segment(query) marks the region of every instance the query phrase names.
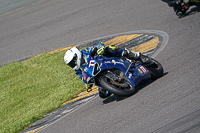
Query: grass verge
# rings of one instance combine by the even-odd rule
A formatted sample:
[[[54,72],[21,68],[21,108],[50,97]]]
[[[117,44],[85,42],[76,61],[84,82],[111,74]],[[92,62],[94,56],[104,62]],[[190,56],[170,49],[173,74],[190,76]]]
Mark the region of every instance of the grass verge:
[[[27,61],[23,62],[18,62],[14,63],[4,66],[0,67],[0,130],[1,133],[8,133],[20,132],[28,128],[28,125],[41,118],[46,114],[60,107],[65,102],[74,98],[81,92],[85,90],[84,86],[81,80],[75,75],[74,70],[68,67],[65,63],[63,58],[66,51],[62,51],[57,53],[42,54]]]

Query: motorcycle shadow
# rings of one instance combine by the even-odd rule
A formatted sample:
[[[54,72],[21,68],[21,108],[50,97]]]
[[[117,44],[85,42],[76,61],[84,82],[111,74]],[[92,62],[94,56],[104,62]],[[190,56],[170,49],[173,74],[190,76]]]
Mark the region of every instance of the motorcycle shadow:
[[[103,104],[108,104],[108,103],[116,101],[117,102],[123,100],[132,96],[139,92],[140,90],[151,84],[157,80],[149,80],[151,81],[144,83],[146,84],[142,83],[139,85],[137,85],[139,86],[135,88],[136,90],[134,94],[130,96],[126,97],[119,96],[115,95],[112,95],[108,98],[104,100],[103,99]],[[168,72],[165,72],[161,78],[168,74]]]
[[[200,12],[200,7],[194,7],[190,9],[190,10],[180,17],[178,18],[181,18],[189,16],[194,14]]]

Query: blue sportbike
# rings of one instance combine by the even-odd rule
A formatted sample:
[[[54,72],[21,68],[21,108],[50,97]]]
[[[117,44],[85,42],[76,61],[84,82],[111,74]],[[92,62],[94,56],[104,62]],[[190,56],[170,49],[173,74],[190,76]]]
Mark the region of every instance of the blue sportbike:
[[[154,59],[144,55],[141,55],[140,59],[136,61],[135,60],[131,60],[126,58],[114,57],[97,56],[93,57],[88,53],[85,52],[85,63],[81,68],[83,72],[82,74],[84,82],[90,84],[94,84],[97,86],[101,87],[111,93],[120,96],[126,96],[124,97],[130,96],[134,94],[136,89],[135,88],[140,85],[149,82],[150,80],[154,80],[161,77],[163,74],[163,68],[161,64],[157,61]]]

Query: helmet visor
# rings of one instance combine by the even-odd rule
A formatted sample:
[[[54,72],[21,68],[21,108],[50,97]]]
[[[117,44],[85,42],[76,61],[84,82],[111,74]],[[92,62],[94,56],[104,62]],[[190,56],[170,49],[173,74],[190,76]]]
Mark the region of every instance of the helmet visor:
[[[77,54],[75,54],[73,58],[68,64],[71,68],[74,68],[77,64],[76,65],[77,59]]]

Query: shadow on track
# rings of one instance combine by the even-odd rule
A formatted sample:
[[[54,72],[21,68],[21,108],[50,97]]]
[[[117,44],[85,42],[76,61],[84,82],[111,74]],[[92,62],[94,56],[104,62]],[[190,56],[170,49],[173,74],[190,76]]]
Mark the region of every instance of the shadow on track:
[[[116,101],[117,102],[125,99],[129,97],[124,97],[115,95],[112,95],[112,96],[104,100],[103,99],[103,104],[107,104],[111,102]],[[136,86],[136,92],[134,94],[138,93],[140,90],[147,86],[156,81],[157,80],[151,80],[145,84],[139,85],[138,86],[137,88]],[[161,78],[167,75],[168,73],[169,72],[165,72]],[[132,96],[128,96],[130,97]]]

